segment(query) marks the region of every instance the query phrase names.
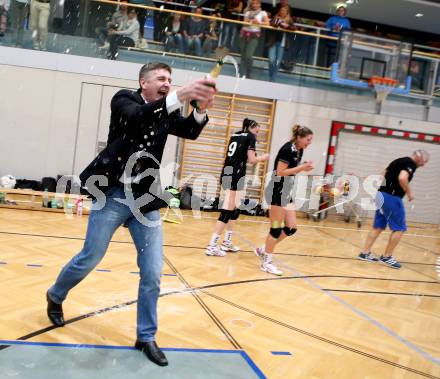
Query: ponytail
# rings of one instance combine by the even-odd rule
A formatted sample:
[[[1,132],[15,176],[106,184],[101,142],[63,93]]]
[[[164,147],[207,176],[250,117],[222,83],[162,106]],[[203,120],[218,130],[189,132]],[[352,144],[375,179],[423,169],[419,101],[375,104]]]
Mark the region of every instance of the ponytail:
[[[249,128],[254,128],[258,126],[258,123],[254,120],[250,120],[252,119],[245,118],[243,121],[242,130],[243,132],[247,132]]]
[[[300,137],[302,138],[307,136],[313,134],[313,131],[309,128],[305,126],[302,126],[298,124],[295,124],[292,129],[292,143],[296,143],[299,136]]]

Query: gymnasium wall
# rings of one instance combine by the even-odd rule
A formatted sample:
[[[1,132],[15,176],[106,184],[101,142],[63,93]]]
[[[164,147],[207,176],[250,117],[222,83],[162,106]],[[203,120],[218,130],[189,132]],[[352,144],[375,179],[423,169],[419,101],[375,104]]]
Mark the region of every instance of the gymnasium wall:
[[[396,117],[353,111],[332,108],[324,106],[318,106],[306,104],[295,104],[284,101],[278,101],[276,109],[275,125],[272,137],[271,151],[276,152],[284,142],[288,140],[290,135],[290,127],[295,123],[303,124],[311,128],[314,132],[314,139],[312,144],[305,152],[304,159],[311,160],[315,163],[315,169],[311,174],[323,174],[325,167],[326,157],[330,134],[331,125],[332,121],[336,121],[389,128],[397,129],[408,131],[425,133],[440,134],[440,123],[417,121],[401,117]],[[269,167],[273,167],[273,163],[275,156],[272,154]]]
[[[0,47],[0,175],[11,174],[18,178],[39,179],[43,176],[77,173],[95,156],[98,141],[105,139],[109,112],[109,98],[120,88],[136,88],[140,65],[126,62],[110,62],[105,60]],[[374,104],[373,96],[357,96],[339,91],[330,91],[247,80],[236,80],[231,77],[221,77],[218,87],[220,91],[267,98],[268,94],[279,100],[276,107],[271,149],[273,153],[269,167],[272,168],[274,155],[279,148],[289,138],[291,125],[296,122],[310,126],[315,132],[314,142],[306,153],[305,158],[315,162],[316,168],[312,174],[323,174],[331,123],[335,120],[421,132],[438,133],[440,118],[440,109],[431,108],[430,117],[434,122],[426,122],[414,119],[423,114],[423,107],[417,105],[391,102],[385,106],[384,115],[373,114]],[[190,79],[201,77],[203,73],[175,69],[172,82],[178,87]],[[164,166],[175,161],[177,145],[176,138],[170,137],[163,161]],[[171,184],[172,175],[164,175],[164,185]]]

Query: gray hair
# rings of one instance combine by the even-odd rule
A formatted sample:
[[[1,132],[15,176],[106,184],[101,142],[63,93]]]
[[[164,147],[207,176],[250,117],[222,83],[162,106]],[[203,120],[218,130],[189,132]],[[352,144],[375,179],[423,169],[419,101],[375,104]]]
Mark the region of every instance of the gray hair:
[[[171,67],[168,65],[164,63],[160,62],[151,62],[142,66],[139,73],[139,82],[142,78],[146,77],[149,72],[160,69],[164,69],[168,71],[171,75],[172,72]]]
[[[413,155],[422,159],[425,163],[429,161],[430,156],[428,152],[427,151],[422,149],[418,149],[413,152]]]

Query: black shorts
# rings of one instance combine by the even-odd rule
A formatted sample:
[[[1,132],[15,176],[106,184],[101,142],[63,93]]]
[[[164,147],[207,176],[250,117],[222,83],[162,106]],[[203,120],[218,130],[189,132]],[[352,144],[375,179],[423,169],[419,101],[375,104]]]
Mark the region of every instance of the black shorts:
[[[288,182],[280,183],[279,182],[275,183],[272,180],[269,185],[265,191],[265,199],[268,204],[276,206],[285,207],[290,203],[294,203],[293,193],[292,188],[293,190],[293,180]]]
[[[245,176],[233,175],[224,175],[220,177],[220,180],[223,191],[224,190],[240,191],[244,190],[245,184]]]

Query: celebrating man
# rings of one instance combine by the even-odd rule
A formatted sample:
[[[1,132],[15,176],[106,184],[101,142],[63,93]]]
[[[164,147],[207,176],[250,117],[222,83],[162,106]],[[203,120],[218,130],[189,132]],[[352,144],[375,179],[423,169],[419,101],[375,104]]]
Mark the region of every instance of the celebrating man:
[[[54,325],[61,326],[65,324],[62,305],[69,291],[86,277],[98,264],[104,256],[111,239],[117,228],[123,224],[127,225],[137,250],[137,262],[140,272],[137,307],[137,339],[134,347],[143,352],[150,360],[159,365],[166,366],[168,362],[165,356],[154,340],[157,329],[157,303],[160,291],[160,279],[163,260],[162,243],[162,231],[159,208],[166,206],[160,184],[159,167],[168,134],[172,134],[183,138],[196,139],[208,121],[206,110],[212,106],[215,92],[215,82],[211,79],[200,79],[187,84],[169,94],[171,83],[171,67],[162,63],[151,63],[143,66],[139,73],[139,82],[140,88],[136,91],[122,90],[115,94],[111,102],[111,118],[107,146],[80,175],[81,181],[95,198],[89,217],[87,232],[83,248],[62,270],[53,286],[47,291],[48,317]],[[196,100],[200,106],[185,118],[180,115],[180,108],[185,100]]]

